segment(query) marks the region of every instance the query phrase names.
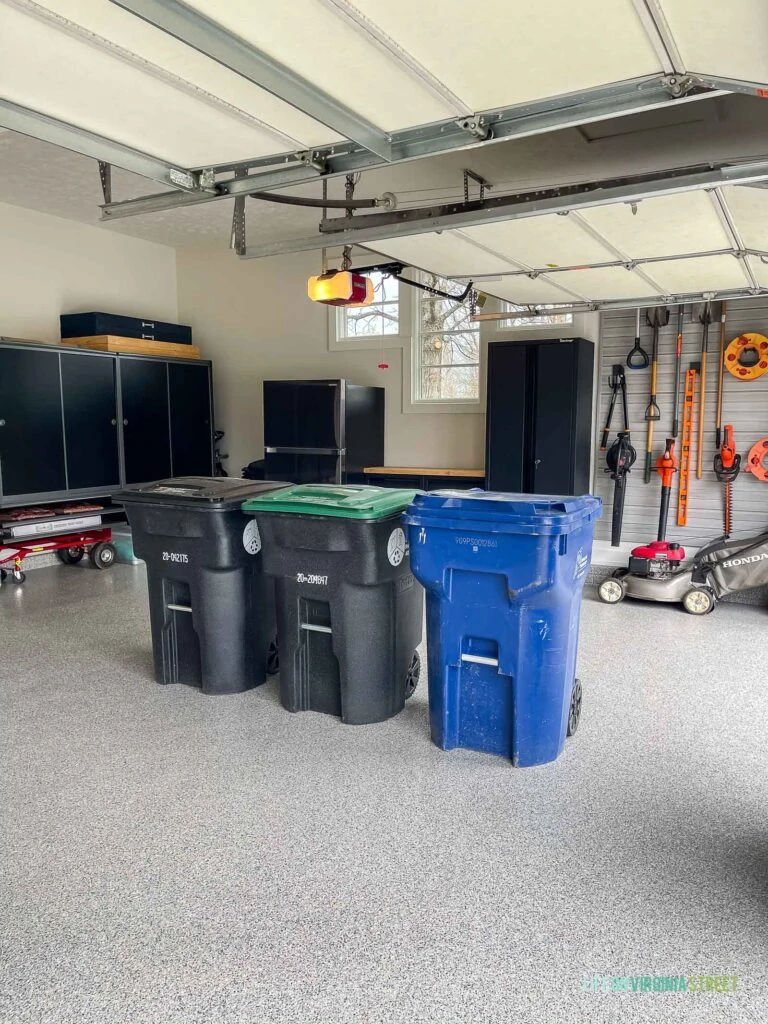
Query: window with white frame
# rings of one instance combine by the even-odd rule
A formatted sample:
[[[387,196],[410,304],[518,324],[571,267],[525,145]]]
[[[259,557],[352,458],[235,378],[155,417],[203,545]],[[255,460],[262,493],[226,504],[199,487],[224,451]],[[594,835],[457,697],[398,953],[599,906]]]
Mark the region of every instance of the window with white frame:
[[[359,307],[339,307],[336,311],[336,337],[339,342],[378,337],[396,336],[401,333],[400,287],[397,279],[375,272],[368,275],[374,286],[374,301],[371,305]]]
[[[573,313],[559,313],[531,315],[530,307],[509,302],[501,302],[501,311],[516,314],[502,320],[496,321],[497,329],[506,330],[521,328],[548,327],[573,325]],[[551,304],[538,306],[539,309],[550,309],[554,308]]]
[[[462,303],[416,289],[412,360],[412,401],[416,403],[451,402],[456,403],[479,402],[480,366],[480,337],[479,324],[471,322],[469,303]],[[456,283],[429,273],[421,273],[420,280],[429,287],[451,293],[457,290]]]

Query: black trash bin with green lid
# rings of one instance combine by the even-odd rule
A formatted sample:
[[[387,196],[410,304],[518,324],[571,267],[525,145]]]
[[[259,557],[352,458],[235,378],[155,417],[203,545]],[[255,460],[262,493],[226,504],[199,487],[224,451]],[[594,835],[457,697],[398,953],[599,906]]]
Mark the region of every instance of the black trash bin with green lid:
[[[251,498],[244,503],[243,510],[255,516],[263,543],[263,567],[275,580],[277,622],[280,647],[280,699],[289,711],[314,710],[340,717],[347,725],[379,722],[398,714],[417,684],[421,664],[416,650],[422,639],[423,589],[411,573],[407,541],[400,517],[416,492],[370,486],[306,484]]]
[[[255,521],[240,510],[244,499],[285,487],[285,484],[226,478],[180,477],[131,487],[119,494],[131,526],[135,553],[146,562],[155,672],[158,683],[183,683],[200,687],[207,695],[241,692],[265,682],[270,659],[276,659],[273,581],[262,573],[261,541]]]

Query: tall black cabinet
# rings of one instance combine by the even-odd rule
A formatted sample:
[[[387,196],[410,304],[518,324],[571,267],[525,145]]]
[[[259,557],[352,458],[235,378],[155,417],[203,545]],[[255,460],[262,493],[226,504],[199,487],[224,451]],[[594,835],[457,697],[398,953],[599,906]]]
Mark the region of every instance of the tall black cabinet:
[[[486,485],[489,490],[523,493],[574,495],[588,493],[590,486],[594,360],[594,344],[584,339],[575,338],[540,342],[511,341],[490,343],[488,350],[488,375],[486,425]]]
[[[0,344],[0,506],[69,497],[108,495],[126,484],[145,482],[174,475],[213,475],[211,364],[207,362],[118,355],[61,348]]]

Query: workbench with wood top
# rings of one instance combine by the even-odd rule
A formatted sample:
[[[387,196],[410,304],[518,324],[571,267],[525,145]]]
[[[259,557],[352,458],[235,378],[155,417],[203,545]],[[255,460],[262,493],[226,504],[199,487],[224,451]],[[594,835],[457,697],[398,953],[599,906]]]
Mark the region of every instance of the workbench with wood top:
[[[379,486],[404,488],[411,487],[421,490],[433,490],[443,488],[454,488],[465,489],[477,487],[484,488],[485,484],[484,470],[477,468],[392,467],[388,466],[372,466],[364,468],[365,482]]]

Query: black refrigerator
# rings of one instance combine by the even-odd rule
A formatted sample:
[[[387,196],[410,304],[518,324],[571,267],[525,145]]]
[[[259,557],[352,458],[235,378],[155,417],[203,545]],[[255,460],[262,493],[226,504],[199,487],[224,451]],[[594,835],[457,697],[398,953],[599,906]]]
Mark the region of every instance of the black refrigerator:
[[[319,380],[263,381],[265,479],[302,483],[363,483],[363,468],[384,463],[385,388],[356,385],[342,379]]]

